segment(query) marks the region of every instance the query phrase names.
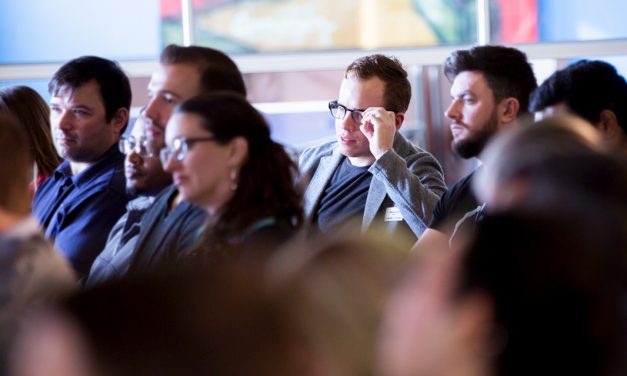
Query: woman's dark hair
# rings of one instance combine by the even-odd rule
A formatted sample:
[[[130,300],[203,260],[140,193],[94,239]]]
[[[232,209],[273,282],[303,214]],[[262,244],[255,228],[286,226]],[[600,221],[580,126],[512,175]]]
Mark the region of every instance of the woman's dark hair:
[[[30,175],[32,168],[32,159],[28,149],[28,142],[26,133],[11,114],[3,113],[0,110],[0,208],[10,212],[25,215],[29,213],[31,197],[27,190]]]
[[[270,217],[280,224],[288,226],[293,229],[299,228],[303,221],[303,214],[301,204],[301,196],[294,183],[298,169],[295,163],[280,144],[272,141],[268,124],[261,114],[242,96],[232,92],[225,91],[198,96],[184,102],[177,108],[176,112],[198,115],[202,120],[201,126],[211,133],[219,144],[225,144],[237,137],[242,137],[248,142],[248,155],[239,172],[238,185],[233,197],[217,215],[209,220],[201,246],[213,249],[229,250],[237,247],[241,241],[241,237],[259,220]]]
[[[4,112],[12,114],[20,125],[25,128],[29,139],[29,147],[31,155],[37,166],[38,172],[47,175],[51,175],[61,162],[61,160],[54,147],[50,127],[49,113],[50,113],[49,107],[42,97],[34,90],[26,86],[16,86],[0,88],[0,112]]]

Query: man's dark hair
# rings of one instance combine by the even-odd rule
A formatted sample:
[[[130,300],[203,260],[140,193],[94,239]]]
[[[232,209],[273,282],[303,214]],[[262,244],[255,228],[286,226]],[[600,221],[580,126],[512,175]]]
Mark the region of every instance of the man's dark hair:
[[[447,78],[452,82],[457,75],[465,71],[474,71],[481,72],[484,76],[488,85],[493,92],[495,101],[498,102],[505,98],[512,97],[516,98],[520,104],[519,117],[529,114],[528,107],[530,94],[538,86],[531,66],[525,54],[518,49],[502,46],[488,45],[490,46],[477,46],[467,50],[457,50],[448,57],[445,63],[444,72]]]
[[[48,86],[49,92],[53,95],[57,95],[59,91],[66,87],[74,90],[92,80],[96,81],[99,87],[100,93],[105,109],[106,122],[109,122],[120,108],[130,109],[132,94],[129,79],[117,62],[94,56],[83,56],[72,60],[63,65],[54,75]]]
[[[375,54],[359,58],[351,63],[346,69],[345,74],[347,78],[352,74],[361,80],[366,80],[375,77],[379,78],[385,83],[384,106],[387,110],[395,112],[405,112],[408,108],[411,97],[411,86],[408,79],[408,74],[398,59],[378,54]]]
[[[246,88],[241,73],[233,60],[224,53],[218,50],[206,47],[194,46],[181,46],[170,44],[162,52],[160,58],[160,63],[164,65],[177,64],[188,64],[196,66],[201,74],[201,94],[224,90],[233,91],[246,97]]]
[[[615,115],[620,126],[627,135],[627,83],[623,77],[619,75],[614,67],[606,62],[600,61],[581,60],[555,72],[532,93],[530,105],[530,111],[539,111],[563,101],[568,110],[594,124],[599,123],[600,115],[603,110],[611,110]]]

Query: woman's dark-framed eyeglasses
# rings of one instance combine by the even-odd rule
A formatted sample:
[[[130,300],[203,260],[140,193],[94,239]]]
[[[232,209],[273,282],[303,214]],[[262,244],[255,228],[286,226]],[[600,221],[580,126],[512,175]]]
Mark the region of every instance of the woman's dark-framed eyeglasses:
[[[217,139],[215,137],[211,137],[206,137],[189,138],[179,137],[174,139],[171,146],[167,146],[161,149],[159,154],[162,165],[165,166],[171,157],[174,157],[178,161],[182,161],[186,156],[189,150],[195,143],[202,142],[214,141]]]
[[[136,138],[133,136],[124,136],[120,138],[118,145],[120,152],[125,153],[123,154],[128,155],[133,152],[143,157],[148,157],[148,158],[157,156],[159,152],[159,148],[155,146],[155,142],[153,140],[144,137]]]
[[[334,100],[329,102],[328,106],[332,116],[337,119],[342,120],[345,118],[347,113],[350,112],[352,120],[357,124],[361,124],[363,117],[363,113],[366,109],[351,109],[341,104],[336,100]]]

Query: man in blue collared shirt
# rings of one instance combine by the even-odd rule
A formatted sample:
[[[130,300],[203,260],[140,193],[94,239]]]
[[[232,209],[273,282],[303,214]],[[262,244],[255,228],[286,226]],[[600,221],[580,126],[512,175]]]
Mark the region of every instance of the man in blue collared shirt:
[[[116,62],[93,56],[86,56],[72,60],[61,67],[54,75],[49,85],[51,96],[51,126],[56,150],[65,160],[38,190],[33,201],[33,213],[45,230],[46,237],[54,239],[55,245],[68,259],[76,270],[79,277],[83,277],[89,272],[91,264],[103,247],[111,227],[124,212],[128,197],[126,193],[123,166],[124,157],[117,145],[128,121],[131,96],[129,80]]]

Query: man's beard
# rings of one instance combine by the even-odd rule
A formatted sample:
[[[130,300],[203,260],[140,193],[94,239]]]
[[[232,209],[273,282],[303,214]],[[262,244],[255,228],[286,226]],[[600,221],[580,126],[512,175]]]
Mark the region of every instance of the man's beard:
[[[457,141],[453,140],[451,144],[454,152],[463,158],[467,159],[478,156],[493,136],[497,133],[498,127],[498,121],[496,111],[494,111],[487,123],[482,126],[480,130],[474,131],[471,133],[469,130],[469,135],[464,139]]]

